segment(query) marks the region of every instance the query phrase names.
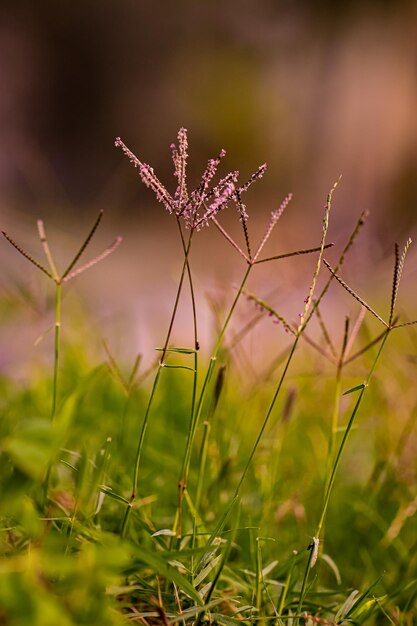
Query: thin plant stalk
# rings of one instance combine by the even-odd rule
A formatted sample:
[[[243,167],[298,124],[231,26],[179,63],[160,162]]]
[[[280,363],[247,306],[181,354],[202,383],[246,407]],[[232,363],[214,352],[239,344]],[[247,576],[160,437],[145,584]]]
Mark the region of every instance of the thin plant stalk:
[[[325,260],[324,262],[330,271],[332,276],[366,309],[374,315],[386,328],[382,336],[378,350],[366,380],[363,384],[357,386],[345,393],[353,393],[359,390],[359,394],[355,404],[333,463],[332,469],[325,490],[321,512],[313,543],[317,553],[319,544],[336,475],[343,452],[365,392],[368,387],[389,335],[393,329],[401,328],[404,324],[396,324],[395,307],[406,255],[412,240],[408,238],[401,257],[397,243],[395,247],[395,260],[392,293],[389,319],[388,323],[376,312],[351,288],[338,276],[337,271],[333,270]],[[307,563],[299,598],[298,612],[300,612],[304,601],[310,568],[314,566],[311,550]],[[346,331],[340,362],[342,364],[346,347],[347,335]],[[414,325],[417,321],[413,320],[404,325]],[[295,626],[299,625],[297,620]]]
[[[58,378],[60,355],[60,346],[61,324],[61,315],[62,293],[62,287],[61,283],[56,283],[56,294],[55,317],[54,351],[53,381],[52,399],[51,416],[52,421],[56,415],[58,386]]]
[[[208,452],[208,446],[210,433],[211,429],[211,425],[210,421],[206,420],[204,422],[204,431],[200,451],[200,462],[198,471],[196,492],[195,501],[195,507],[198,512],[200,506],[203,487],[203,480],[205,472]]]
[[[325,491],[320,517],[316,529],[314,540],[319,541],[321,535],[331,496],[337,472],[347,441],[360,406],[380,358],[380,357],[392,328],[388,328],[385,333],[380,344],[379,348],[365,382],[360,387],[359,394],[351,414],[341,442],[334,461],[329,479]],[[297,613],[301,612],[306,592],[309,574],[312,567],[312,558],[313,550],[311,549],[307,562],[299,598]],[[298,626],[298,617],[297,619],[294,626]]]
[[[208,448],[211,426],[218,404],[222,391],[224,383],[226,366],[224,365],[219,368],[214,389],[213,397],[208,414],[203,424],[204,428],[199,457],[199,468],[197,474],[197,480],[195,500],[195,509],[199,511],[206,470],[206,464],[208,453]]]
[[[179,491],[185,492],[190,466],[193,442],[198,423],[199,421],[211,378],[220,348],[222,344],[226,331],[250,274],[253,264],[248,264],[247,268],[237,293],[229,310],[215,345],[196,405],[195,410],[189,425],[186,444],[181,471],[181,477],[179,487]],[[173,531],[177,533],[179,529],[178,524],[181,517],[181,510],[183,502],[183,494],[179,500],[174,522]]]
[[[382,340],[375,358],[366,380],[361,389],[348,423],[346,428],[334,462],[326,490],[322,507],[322,511],[316,531],[316,537],[319,537],[321,532],[327,511],[330,498],[339,464],[350,432],[361,402],[370,382],[387,340],[392,329],[388,329],[385,334]]]
[[[140,433],[136,452],[132,484],[132,492],[130,500],[126,507],[120,530],[121,537],[125,536],[128,523],[133,506],[136,499],[139,474],[139,469],[143,445],[148,424],[149,418],[149,414],[160,377],[162,366],[159,364],[153,383],[151,393],[149,398]]]
[[[252,448],[251,452],[245,465],[231,501],[229,503],[219,521],[216,527],[209,538],[208,545],[210,545],[214,540],[223,530],[235,505],[239,502],[241,490],[253,460],[268,424],[277,400],[280,394],[282,387],[301,336],[302,330],[305,328],[306,322],[304,322],[302,329],[298,331],[291,347],[272,399],[267,410],[259,431]]]
[[[72,271],[78,261],[88,246],[103,216],[103,211],[100,211],[98,217],[83,243],[67,268],[60,276],[58,272],[46,235],[44,224],[41,219],[37,220],[37,228],[40,241],[49,266],[49,270],[29,254],[6,233],[2,231],[3,236],[17,251],[47,276],[55,285],[55,320],[53,373],[51,407],[51,421],[54,420],[57,410],[60,354],[61,322],[62,296],[62,285],[90,268],[110,254],[117,248],[122,240],[119,236],[114,242],[99,255],[77,269]],[[45,502],[47,499],[53,459],[48,462],[43,483],[43,491]]]
[[[321,244],[312,283],[303,313],[298,328],[294,333],[295,337],[271,401],[264,417],[262,421],[261,426],[232,498],[211,535],[209,539],[208,544],[210,545],[213,541],[222,531],[235,505],[240,500],[240,493],[251,465],[270,420],[271,415],[281,391],[282,387],[300,339],[315,310],[319,305],[330,284],[329,279],[319,296],[316,300],[313,299],[314,291],[317,281],[320,269],[323,253],[326,247],[326,239],[329,223],[329,216],[333,192],[338,183],[338,180],[330,191],[328,195],[324,213],[322,237]],[[352,236],[343,252],[338,265],[342,262],[348,246],[349,247]]]
[[[143,420],[140,432],[136,451],[132,481],[132,490],[130,499],[126,507],[120,530],[121,537],[125,536],[131,512],[137,496],[140,464],[141,457],[145,436],[149,421],[149,417],[153,402],[160,378],[162,368],[165,366],[165,359],[175,319],[182,290],[187,267],[191,244],[193,231],[190,231],[190,235],[185,250],[185,254],[173,308],[164,345],[162,349],[162,353],[154,379],[151,392]]]
[[[53,420],[55,416],[57,408],[59,363],[60,351],[61,319],[62,289],[62,284],[77,276],[93,266],[110,254],[118,247],[121,242],[121,237],[117,237],[115,241],[102,253],[74,271],[72,271],[74,267],[88,246],[99,225],[103,215],[103,211],[101,210],[93,226],[90,230],[86,238],[67,268],[62,274],[59,274],[47,239],[44,224],[41,219],[37,220],[37,225],[38,235],[45,255],[48,263],[49,269],[35,259],[18,244],[6,233],[2,231],[3,236],[17,251],[53,281],[55,285],[55,326],[54,349],[53,381],[51,407],[51,419]]]
[[[337,432],[340,416],[340,400],[342,385],[342,376],[344,361],[344,356],[346,345],[348,323],[346,323],[346,329],[345,336],[341,353],[337,363],[333,407],[331,425],[327,455],[328,459],[327,467],[329,472],[330,468],[336,441]]]
[[[192,311],[194,339],[194,368],[193,377],[192,396],[190,414],[190,424],[193,424],[196,403],[198,380],[198,352],[199,348],[196,303],[195,295],[191,270],[186,249],[186,245],[179,218],[177,222],[184,251],[184,253],[187,258],[187,272],[190,291]],[[183,465],[178,483],[178,501],[174,527],[174,532],[182,533],[182,516],[184,493],[186,488],[188,477],[188,471],[187,474]]]
[[[325,243],[329,222],[329,216],[333,193],[339,181],[338,180],[328,194],[323,221],[323,230],[320,248],[299,251],[293,254],[303,254],[319,250],[319,254],[308,298],[297,330],[293,332],[295,339],[272,401],[265,417],[259,433],[232,500],[221,519],[209,542],[211,542],[217,534],[224,526],[234,505],[238,501],[241,488],[268,423],[299,340],[313,313],[328,287],[328,283],[317,301],[313,303],[313,294],[320,269],[323,252],[330,244]],[[207,388],[223,338],[237,303],[243,291],[252,267],[258,262],[257,257],[262,247],[291,198],[290,194],[283,202],[278,211],[272,214],[272,221],[266,236],[262,241],[257,253],[254,258],[248,257],[242,253],[248,264],[247,269],[237,294],[220,333],[211,358],[200,396],[194,421],[190,428],[184,463],[188,473],[191,454],[192,444],[202,408]],[[272,258],[269,260],[286,257],[292,254]],[[247,234],[245,230],[245,237],[247,240]]]

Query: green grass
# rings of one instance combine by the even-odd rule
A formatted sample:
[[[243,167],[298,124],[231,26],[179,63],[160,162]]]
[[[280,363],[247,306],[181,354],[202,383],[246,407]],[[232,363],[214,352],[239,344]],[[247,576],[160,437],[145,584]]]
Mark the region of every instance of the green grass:
[[[363,222],[362,215],[343,249],[332,251],[335,269],[326,269],[323,262],[333,189],[325,207],[322,236],[312,254],[310,287],[300,319],[294,325],[275,304],[256,294],[256,265],[264,260],[253,253],[239,188],[225,185],[218,197],[238,203],[246,249],[232,243],[243,258],[241,288],[224,287],[228,302],[210,349],[200,350],[190,248],[198,243],[197,218],[187,215],[189,230],[184,229],[182,208],[175,212],[184,259],[176,300],[189,296],[193,320],[187,346],[175,345],[176,303],[166,329],[162,329],[158,362],[148,370],[139,358],[132,364],[119,363],[107,345],[94,355],[76,335],[70,309],[60,299],[65,276],[77,276],[75,265],[95,231],[97,223],[61,279],[44,238],[40,237],[51,271],[35,263],[54,282],[57,293],[57,321],[65,323],[52,345],[52,367],[34,366],[23,384],[9,374],[0,377],[0,624],[12,625],[214,624],[413,624],[417,593],[417,508],[415,454],[417,442],[414,362],[409,358],[416,340],[413,325],[402,328],[395,308],[408,242],[402,256],[396,248],[388,322],[342,281],[345,260]],[[255,380],[241,367],[239,338],[257,330],[253,320],[258,316],[277,349],[273,355],[250,355],[259,365]],[[340,319],[337,341],[327,329],[326,297],[331,281],[336,295],[349,289],[354,320]],[[186,135],[182,129],[179,151],[174,160],[182,195],[185,189]],[[0,302],[4,325],[12,314],[18,324],[23,305],[9,296]],[[235,310],[246,311],[250,324],[235,325]],[[169,203],[162,184],[155,178],[149,186]],[[268,225],[274,227],[289,199]],[[249,273],[255,293],[245,292]],[[263,314],[253,313],[253,301]],[[93,322],[85,315],[85,327]]]

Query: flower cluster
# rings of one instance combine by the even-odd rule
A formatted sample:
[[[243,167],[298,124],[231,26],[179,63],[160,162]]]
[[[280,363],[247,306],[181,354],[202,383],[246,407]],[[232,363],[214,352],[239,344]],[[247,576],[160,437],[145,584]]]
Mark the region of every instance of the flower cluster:
[[[239,202],[241,193],[247,190],[252,183],[264,174],[267,165],[261,166],[255,174],[241,187],[237,186],[239,171],[231,171],[215,185],[211,186],[221,161],[227,153],[222,149],[217,157],[209,160],[200,182],[196,189],[189,193],[186,179],[187,173],[188,147],[187,130],[181,127],[178,134],[178,145],[171,144],[172,157],[174,165],[174,174],[177,179],[177,186],[174,196],[170,194],[155,174],[153,168],[146,163],[142,163],[118,137],[115,142],[116,147],[120,147],[124,153],[139,171],[140,178],[147,187],[153,190],[158,200],[169,213],[174,213],[178,219],[181,218],[188,229],[197,230],[204,226],[208,226],[210,221],[233,200]],[[246,221],[247,215],[243,208],[242,218]]]

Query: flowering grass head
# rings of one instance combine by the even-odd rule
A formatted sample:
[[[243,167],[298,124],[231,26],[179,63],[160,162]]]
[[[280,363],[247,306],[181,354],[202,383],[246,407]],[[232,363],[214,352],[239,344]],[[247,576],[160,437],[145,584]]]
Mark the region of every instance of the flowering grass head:
[[[180,128],[177,134],[178,144],[170,144],[174,168],[174,174],[177,180],[177,186],[174,196],[170,193],[156,175],[152,167],[138,159],[119,137],[115,139],[115,146],[120,148],[138,170],[142,182],[155,193],[157,199],[170,214],[175,214],[177,218],[182,220],[186,228],[192,230],[200,230],[203,226],[208,226],[211,220],[229,204],[231,200],[236,200],[254,181],[263,176],[267,165],[262,165],[254,175],[242,186],[238,186],[239,171],[231,171],[216,184],[212,185],[220,164],[227,152],[223,149],[219,152],[218,156],[209,160],[198,185],[193,191],[189,192],[187,186],[188,137],[186,128]],[[242,215],[242,219],[247,220],[247,215],[245,210]]]

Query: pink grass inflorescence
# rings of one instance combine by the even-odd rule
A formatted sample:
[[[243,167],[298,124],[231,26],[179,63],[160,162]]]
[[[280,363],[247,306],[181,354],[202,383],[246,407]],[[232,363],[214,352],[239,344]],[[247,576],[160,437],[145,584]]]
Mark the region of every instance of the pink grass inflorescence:
[[[229,173],[214,186],[209,186],[216,174],[221,161],[226,154],[225,150],[221,150],[218,156],[209,160],[198,186],[189,194],[186,181],[187,175],[188,145],[187,132],[186,128],[180,128],[177,135],[178,145],[174,144],[170,145],[174,167],[174,174],[177,179],[177,187],[173,197],[156,175],[152,167],[140,161],[119,137],[115,140],[115,146],[120,148],[138,170],[142,182],[155,193],[157,199],[169,213],[173,213],[184,222],[187,229],[197,230],[209,224],[211,219],[224,209],[235,196],[237,191],[237,183],[239,172],[235,171]],[[260,177],[265,170],[263,165],[240,191],[246,190],[252,181]]]

